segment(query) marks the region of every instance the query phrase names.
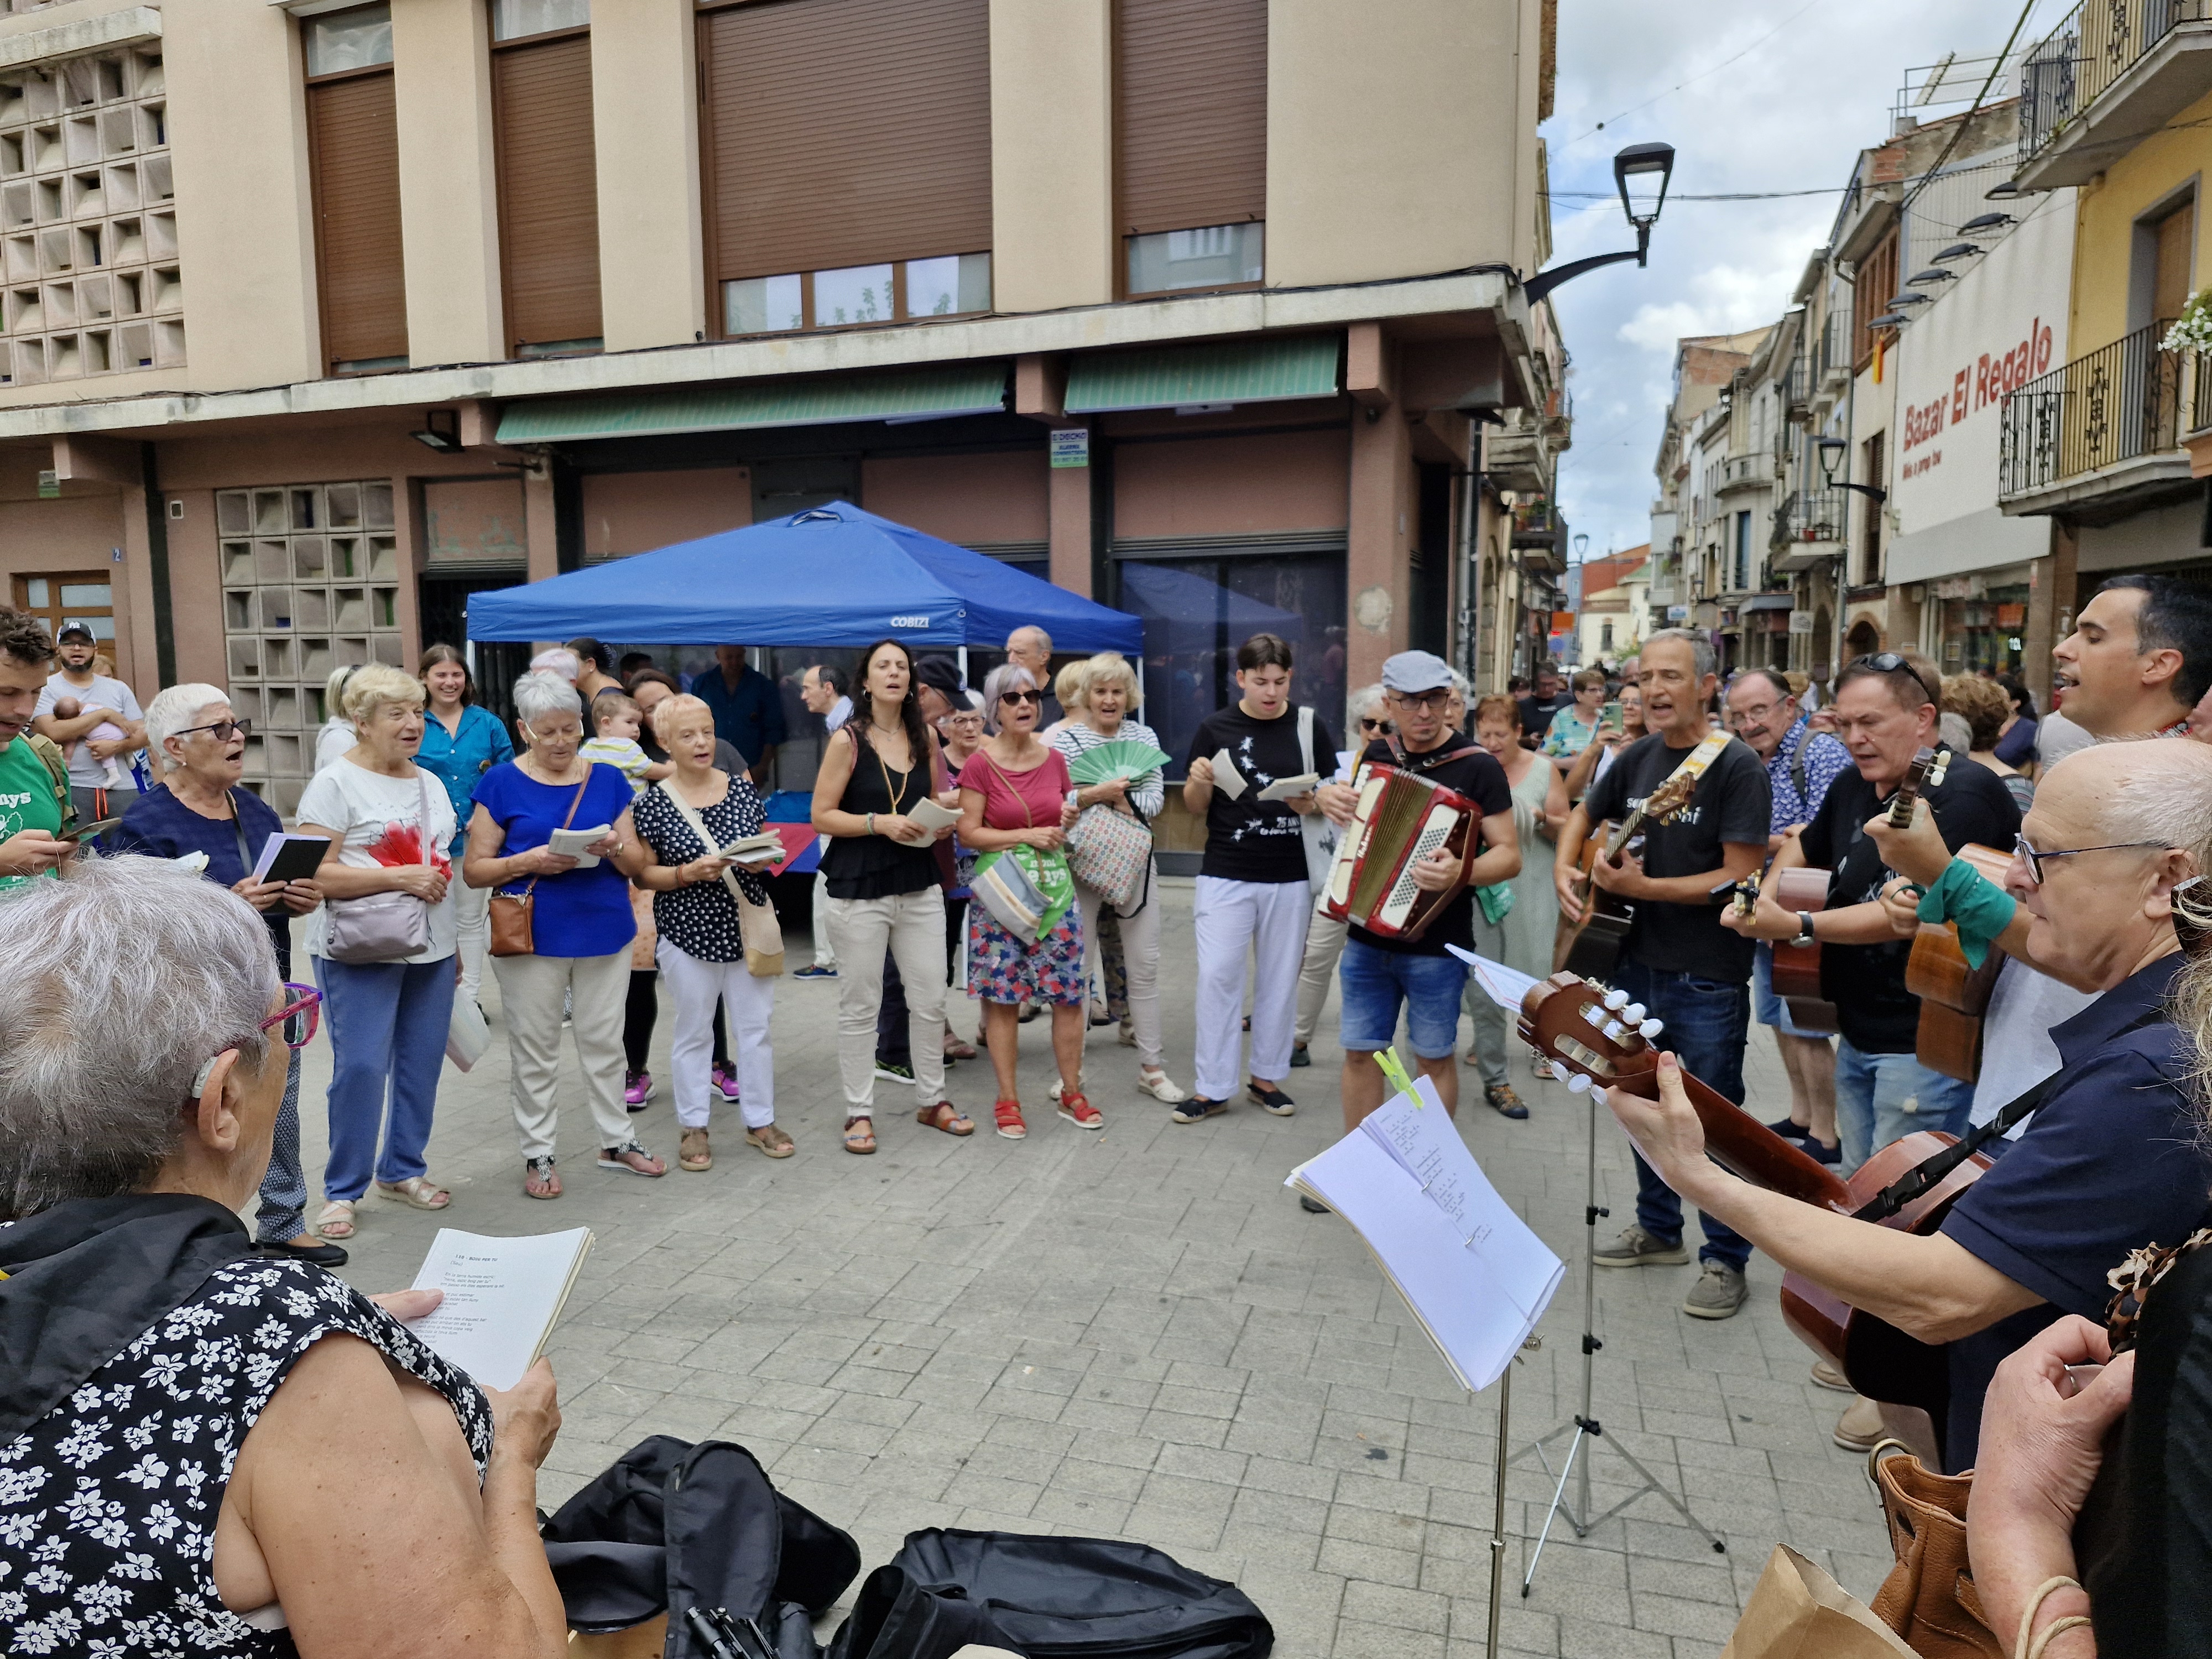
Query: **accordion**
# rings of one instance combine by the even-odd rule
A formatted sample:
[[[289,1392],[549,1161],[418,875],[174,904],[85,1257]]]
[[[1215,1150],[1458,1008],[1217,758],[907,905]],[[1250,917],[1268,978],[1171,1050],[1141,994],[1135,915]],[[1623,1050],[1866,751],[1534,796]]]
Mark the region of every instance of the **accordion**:
[[[1352,823],[1345,830],[1324,890],[1323,913],[1382,937],[1414,940],[1462,890],[1458,886],[1432,893],[1416,885],[1413,866],[1439,849],[1464,859],[1481,814],[1474,802],[1455,792],[1403,770],[1363,764],[1353,781],[1358,798]]]

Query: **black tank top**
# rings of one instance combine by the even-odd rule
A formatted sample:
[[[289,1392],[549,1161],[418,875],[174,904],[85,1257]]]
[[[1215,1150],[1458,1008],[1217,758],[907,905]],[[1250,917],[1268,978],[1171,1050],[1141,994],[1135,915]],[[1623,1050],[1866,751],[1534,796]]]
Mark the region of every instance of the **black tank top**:
[[[921,891],[939,883],[939,873],[934,852],[927,846],[910,846],[881,835],[831,838],[821,862],[830,897],[851,900],[883,898]],[[925,755],[918,768],[905,773],[892,768],[848,725],[836,737],[854,747],[854,767],[838,805],[843,811],[860,817],[873,812],[880,817],[908,811],[928,795],[929,766]]]

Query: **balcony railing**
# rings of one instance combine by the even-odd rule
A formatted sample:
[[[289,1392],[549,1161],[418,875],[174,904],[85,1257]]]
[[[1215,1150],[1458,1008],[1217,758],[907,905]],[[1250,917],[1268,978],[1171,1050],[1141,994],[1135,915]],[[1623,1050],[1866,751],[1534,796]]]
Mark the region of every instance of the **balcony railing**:
[[[2022,66],[2019,155],[2022,162],[2030,159],[2163,40],[2177,25],[2212,18],[2212,0],[2086,0],[2048,37],[2032,50]]]
[[[1840,543],[1844,539],[1849,521],[1848,493],[1838,489],[1803,490],[1785,497],[1775,514],[1770,547],[1778,550],[1796,544]]]
[[[2001,494],[2009,495],[2036,490],[2118,463],[2172,449],[2179,435],[2185,378],[2182,357],[2159,348],[2171,321],[2159,321],[2051,371],[2008,395],[2003,404],[2000,454]]]

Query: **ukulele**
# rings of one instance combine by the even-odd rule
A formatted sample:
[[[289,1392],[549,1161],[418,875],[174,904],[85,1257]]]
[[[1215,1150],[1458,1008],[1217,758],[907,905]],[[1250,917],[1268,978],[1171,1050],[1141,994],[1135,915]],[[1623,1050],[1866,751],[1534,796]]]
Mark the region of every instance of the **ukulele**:
[[[1682,1085],[1704,1127],[1708,1154],[1725,1169],[1754,1185],[1846,1215],[1856,1215],[1919,1165],[1955,1143],[1955,1137],[1940,1131],[1915,1131],[1875,1154],[1846,1182],[1685,1070]],[[1870,1399],[1929,1412],[1941,1439],[1950,1394],[1944,1350],[1914,1339],[1879,1317],[1850,1307],[1823,1287],[1794,1272],[1784,1275],[1780,1297],[1785,1322],[1806,1346],[1841,1370],[1858,1391]],[[1521,1039],[1589,1086],[1613,1087],[1645,1099],[1658,1098],[1657,1054],[1649,1041],[1659,1030],[1621,991],[1604,992],[1564,971],[1529,989],[1516,1026]],[[1936,1230],[1957,1197],[1990,1166],[1990,1159],[1978,1152],[1877,1224],[1924,1235]]]
[[[1817,941],[1804,948],[1778,942],[1772,954],[1772,983],[1775,993],[1789,1005],[1793,1022],[1807,1032],[1839,1029],[1833,1005],[1825,1000],[1821,984],[1821,945]],[[1948,766],[1948,751],[1923,748],[1918,750],[1886,809],[1893,828],[1906,828],[1921,788],[1940,787]],[[1775,880],[1774,896],[1784,909],[1814,914],[1827,908],[1833,872],[1825,869],[1798,866],[1784,870]]]
[[[1595,860],[1601,855],[1612,864],[1650,823],[1662,823],[1674,819],[1687,806],[1704,767],[1692,770],[1686,760],[1620,823],[1601,823],[1585,838],[1578,859],[1582,918],[1569,927],[1557,951],[1554,967],[1598,981],[1609,977],[1619,963],[1634,921],[1634,903],[1596,885],[1593,871]]]
[[[1919,1063],[1969,1084],[1976,1079],[1981,1059],[1983,1021],[2004,955],[1991,945],[1979,969],[1969,968],[1960,948],[1955,922],[1921,924],[1913,941],[1905,975],[1905,990],[1922,1002],[1915,1053]],[[1982,845],[1966,844],[1956,854],[1994,884],[2003,885],[2011,855]]]

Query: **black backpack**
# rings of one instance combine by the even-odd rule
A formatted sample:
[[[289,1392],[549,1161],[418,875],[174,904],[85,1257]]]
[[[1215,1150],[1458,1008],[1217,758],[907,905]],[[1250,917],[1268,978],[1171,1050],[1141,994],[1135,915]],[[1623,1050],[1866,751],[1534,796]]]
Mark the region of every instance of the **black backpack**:
[[[818,1659],[811,1622],[834,1604],[860,1571],[860,1554],[852,1537],[777,1491],[749,1451],[726,1441],[690,1443],[659,1435],[642,1441],[577,1493],[540,1528],[570,1626],[592,1632],[629,1628],[666,1612],[670,1626],[665,1659],[711,1659],[712,1652],[684,1616],[688,1608],[720,1609],[758,1625],[780,1659]]]
[[[1256,1606],[1237,1587],[1186,1568],[1163,1553],[1139,1544],[1102,1540],[930,1529],[911,1533],[892,1562],[872,1573],[830,1650],[830,1659],[947,1659],[968,1642],[1002,1647],[1033,1659],[1265,1659],[1272,1650],[1273,1630]]]

